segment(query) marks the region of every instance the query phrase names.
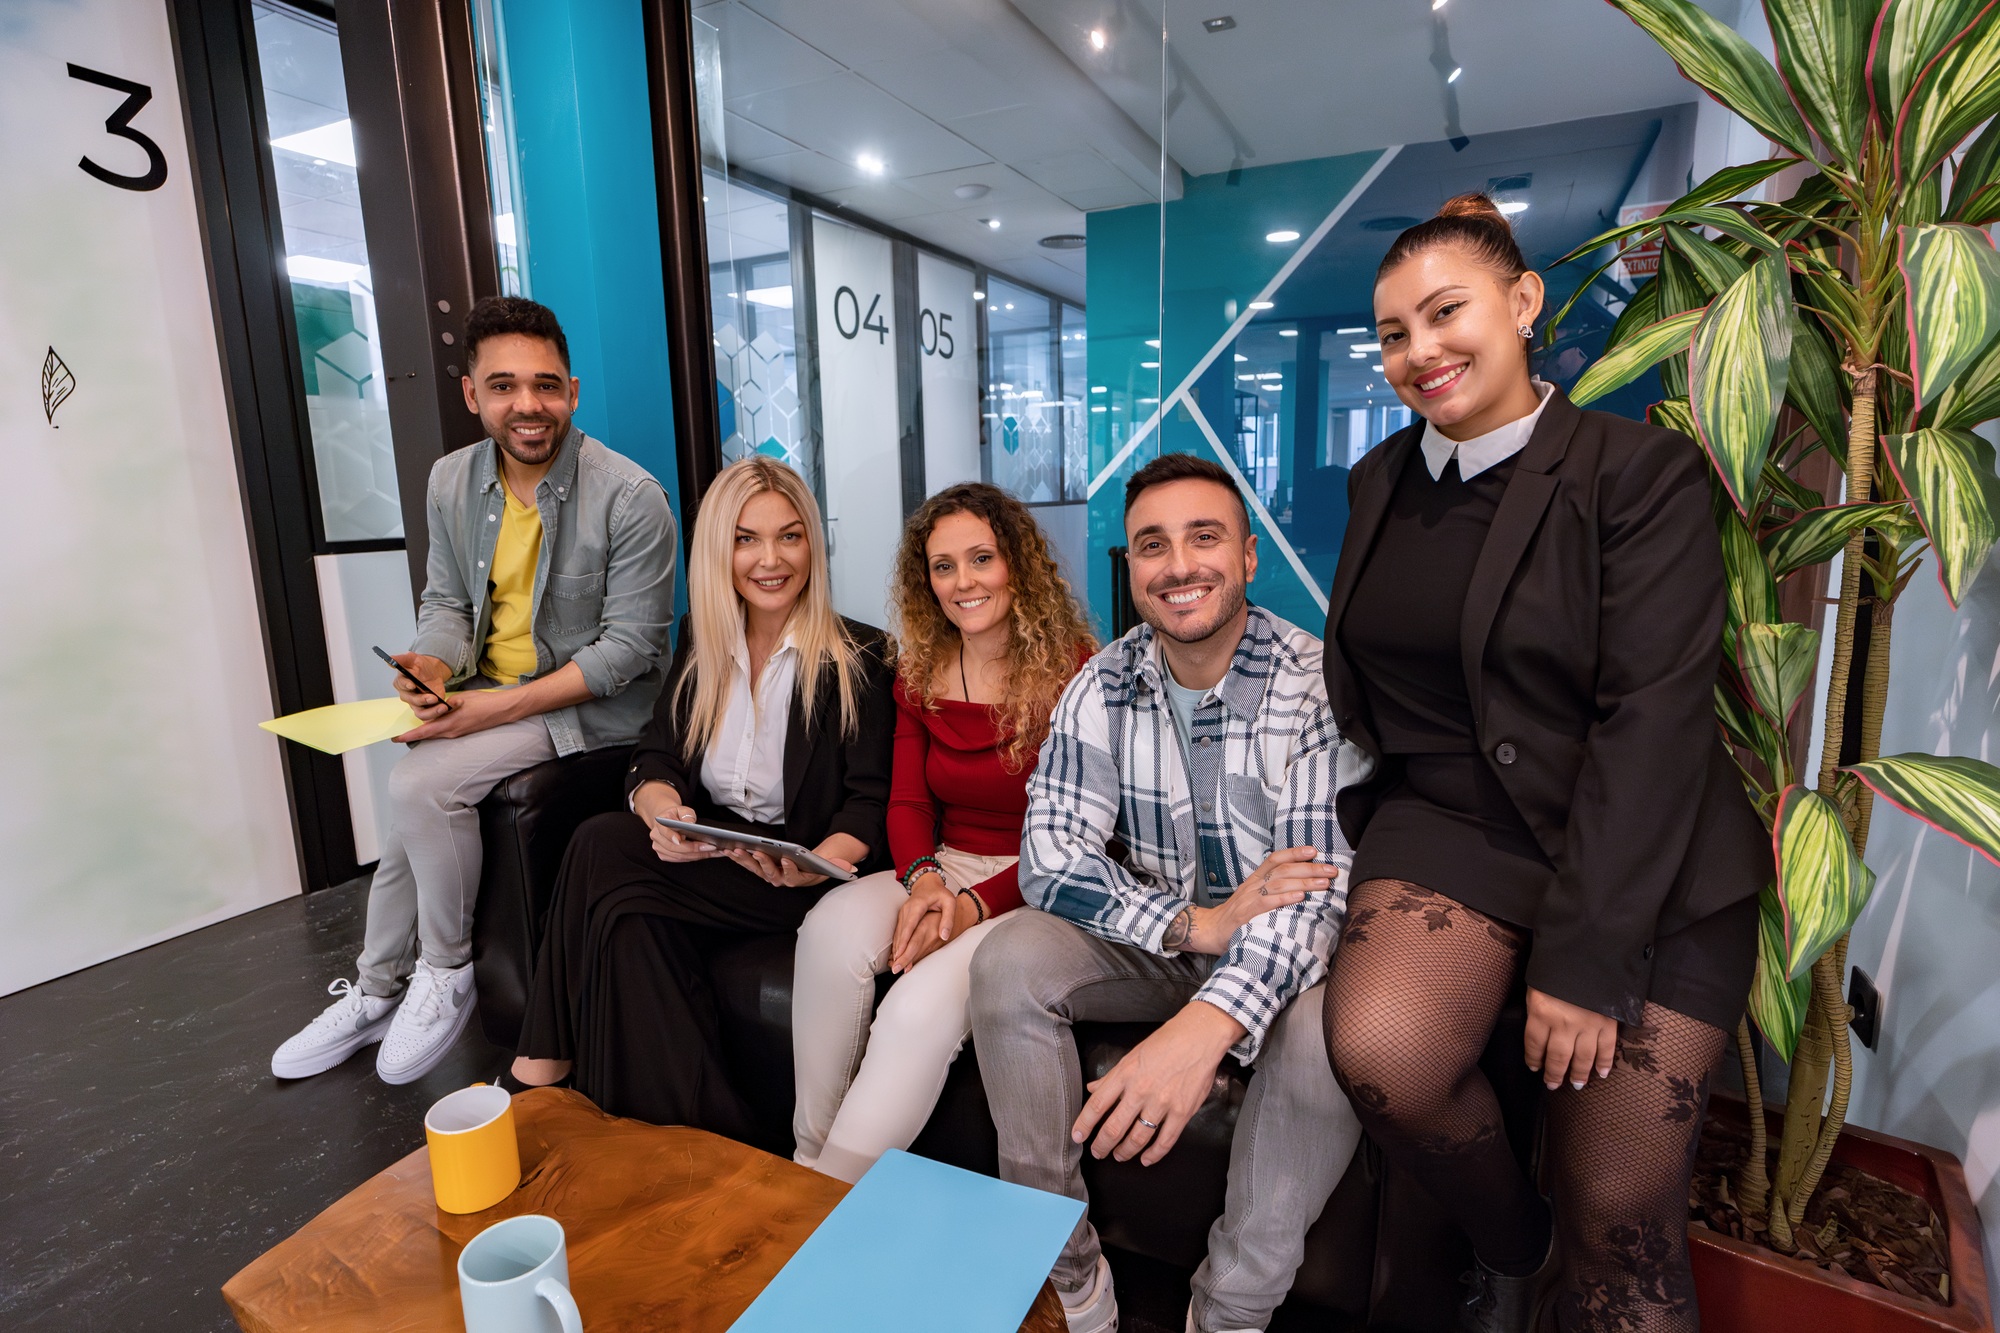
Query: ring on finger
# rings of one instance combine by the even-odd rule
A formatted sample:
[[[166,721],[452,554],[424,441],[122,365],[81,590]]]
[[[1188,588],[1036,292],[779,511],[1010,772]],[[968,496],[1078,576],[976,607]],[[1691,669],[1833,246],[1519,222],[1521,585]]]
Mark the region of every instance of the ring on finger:
[[[1155,1132],[1160,1127],[1158,1123],[1148,1119],[1142,1115],[1138,1119],[1138,1123]]]

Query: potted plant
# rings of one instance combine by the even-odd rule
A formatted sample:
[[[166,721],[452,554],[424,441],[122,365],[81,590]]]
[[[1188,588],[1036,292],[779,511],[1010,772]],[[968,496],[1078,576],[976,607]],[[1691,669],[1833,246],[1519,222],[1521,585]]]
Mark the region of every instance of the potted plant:
[[[1863,856],[1877,797],[2000,862],[2000,769],[1968,758],[1878,754],[1896,605],[1927,552],[1954,607],[1983,565],[2000,529],[1994,450],[1971,429],[2000,414],[2000,258],[1983,228],[2000,218],[2000,119],[1964,144],[2000,107],[2000,5],[1991,0],[1764,0],[1776,62],[1688,0],[1610,0],[1671,55],[1686,76],[1773,141],[1771,159],[1724,168],[1655,218],[1603,233],[1563,261],[1613,247],[1599,275],[1629,246],[1659,240],[1659,272],[1629,296],[1598,359],[1571,393],[1584,404],[1658,366],[1668,395],[1648,415],[1697,439],[1712,462],[1716,517],[1728,576],[1728,608],[1716,689],[1719,729],[1773,838],[1776,878],[1764,893],[1756,981],[1738,1043],[1751,1108],[1762,1104],[1749,1021],[1791,1069],[1774,1173],[1766,1173],[1766,1118],[1747,1115],[1748,1151],[1731,1200],[1767,1247],[1694,1229],[1708,1328],[1788,1326],[1826,1309],[1838,1328],[1990,1327],[1976,1221],[1958,1164],[1947,1155],[1843,1128],[1851,1069],[1848,1007],[1842,997],[1847,933],[1874,886]],[[1824,1249],[1825,1228],[1806,1233],[1807,1212],[1830,1164],[1859,1161],[1931,1198],[1961,1268],[1940,1281],[1942,1303],[1895,1294],[1772,1253]],[[1787,732],[1814,681],[1821,634],[1779,615],[1779,583],[1841,556],[1818,771],[1802,774]],[[1836,485],[1821,493],[1800,482],[1800,462],[1823,450]],[[1781,202],[1731,202],[1785,172]]]

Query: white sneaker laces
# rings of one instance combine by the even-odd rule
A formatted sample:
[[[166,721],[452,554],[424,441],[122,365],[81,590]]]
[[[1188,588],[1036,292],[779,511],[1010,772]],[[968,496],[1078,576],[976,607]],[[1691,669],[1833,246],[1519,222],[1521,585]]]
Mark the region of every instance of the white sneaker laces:
[[[447,988],[440,977],[425,963],[420,960],[411,983],[412,990],[422,987],[422,993],[415,997],[415,1008],[410,1017],[419,1025],[427,1026],[435,1020],[441,1008]],[[405,1008],[410,1003],[406,997]]]

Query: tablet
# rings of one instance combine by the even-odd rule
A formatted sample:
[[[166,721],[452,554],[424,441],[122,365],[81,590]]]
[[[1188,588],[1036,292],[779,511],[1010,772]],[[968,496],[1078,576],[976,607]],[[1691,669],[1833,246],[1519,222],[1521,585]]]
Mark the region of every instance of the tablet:
[[[855,878],[855,874],[795,843],[719,827],[674,820],[662,816],[655,819],[658,824],[692,839],[718,846],[760,851],[775,858],[788,858],[801,868],[837,881],[848,881]]]

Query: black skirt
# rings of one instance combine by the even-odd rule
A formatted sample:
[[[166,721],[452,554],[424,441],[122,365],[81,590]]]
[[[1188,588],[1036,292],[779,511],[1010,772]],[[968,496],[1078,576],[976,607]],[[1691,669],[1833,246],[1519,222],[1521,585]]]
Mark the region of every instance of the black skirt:
[[[744,1140],[754,1133],[751,1111],[726,1076],[719,1013],[708,963],[719,945],[745,935],[795,932],[824,888],[779,888],[726,859],[668,864],[654,854],[645,824],[628,812],[596,816],[578,830],[567,850],[536,963],[517,1053],[523,1057],[574,1061],[573,1085],[605,1111],[658,1124],[685,1124]],[[774,838],[783,832],[701,813],[702,822],[729,824]]]

